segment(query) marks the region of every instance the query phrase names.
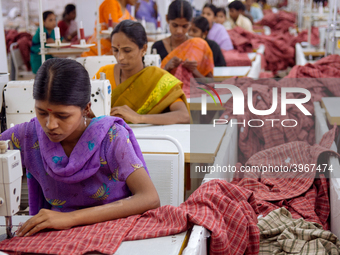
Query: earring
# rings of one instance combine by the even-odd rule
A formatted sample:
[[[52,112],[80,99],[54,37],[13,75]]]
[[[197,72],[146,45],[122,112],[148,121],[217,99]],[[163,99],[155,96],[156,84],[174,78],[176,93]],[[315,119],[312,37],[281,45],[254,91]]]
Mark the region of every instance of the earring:
[[[84,116],[84,126],[87,127],[87,118],[88,117]]]
[[[146,54],[146,52],[144,52],[143,55],[144,57]]]

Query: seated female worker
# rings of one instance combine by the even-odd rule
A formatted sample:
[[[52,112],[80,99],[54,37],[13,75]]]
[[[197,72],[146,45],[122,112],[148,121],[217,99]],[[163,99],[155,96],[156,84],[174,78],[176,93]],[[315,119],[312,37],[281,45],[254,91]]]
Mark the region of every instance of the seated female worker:
[[[143,27],[140,23],[128,20],[125,20],[118,24],[112,32],[111,37],[113,53],[118,63],[104,66],[100,68],[96,75],[96,79],[100,77],[100,73],[105,73],[112,86],[111,115],[123,118],[126,121],[133,123],[163,124],[190,123],[190,116],[188,111],[188,107],[185,95],[182,89],[182,82],[172,75],[160,68],[154,66],[144,67],[143,58],[147,49],[147,40],[146,33]]]
[[[130,20],[135,20],[135,18],[131,15],[127,9],[127,4],[134,5],[138,0],[104,0],[101,4],[99,8],[99,21],[101,25],[101,30],[108,30],[110,16],[112,21],[112,26],[115,27],[120,21],[129,19]],[[95,26],[93,35],[88,39],[87,43],[96,45],[92,47],[91,46],[89,51],[82,53],[81,57],[94,56],[98,56],[97,40],[98,42],[97,33],[97,27]],[[101,44],[101,55],[111,55],[111,43],[109,38],[101,38],[100,42]]]
[[[233,47],[233,46],[232,42],[228,33],[224,27],[224,26],[220,24],[215,22],[216,17],[218,8],[212,4],[205,4],[202,11],[202,16],[204,17],[208,20],[209,24],[209,32],[207,36],[208,39],[214,41],[220,46],[221,50],[227,51],[235,49]]]
[[[1,134],[1,140],[11,140],[15,148],[21,151],[22,164],[27,170],[30,215],[35,215],[22,225],[16,234],[20,236],[29,236],[44,229],[68,229],[75,226],[92,224],[143,213],[160,205],[158,194],[148,174],[142,154],[135,137],[132,131],[122,119],[110,116],[104,116],[92,119],[86,118],[90,105],[91,86],[87,71],[80,64],[73,60],[56,58],[47,60],[38,71],[33,85],[33,96],[35,100],[35,109],[37,117],[28,122],[16,125]]]
[[[206,40],[213,53],[214,63],[215,66],[226,66],[226,62],[221,50],[218,44],[214,41],[207,39],[207,35],[209,31],[209,24],[208,20],[204,17],[202,16],[198,16],[193,19],[189,30],[189,36],[196,37],[198,37]]]
[[[190,23],[192,16],[192,8],[189,2],[182,0],[175,0],[170,4],[166,18],[169,25],[171,36],[164,39],[153,44],[152,49],[156,49],[162,60],[161,67],[170,72],[175,73],[177,67],[181,64],[185,68],[192,72],[194,78],[213,77],[213,67],[214,69],[213,55],[209,46],[206,41],[200,38],[191,38],[186,35],[189,29]]]

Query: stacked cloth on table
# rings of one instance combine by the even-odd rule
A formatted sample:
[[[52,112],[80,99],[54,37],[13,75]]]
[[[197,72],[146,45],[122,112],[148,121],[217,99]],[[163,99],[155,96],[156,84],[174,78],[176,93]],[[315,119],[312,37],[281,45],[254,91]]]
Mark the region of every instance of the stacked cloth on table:
[[[339,78],[325,78],[321,79],[311,78],[303,78],[297,79],[285,78],[278,81],[271,79],[262,79],[254,80],[250,78],[240,78],[238,79],[228,79],[222,82],[222,84],[230,84],[235,85],[241,89],[244,95],[244,115],[233,115],[233,97],[224,104],[225,112],[221,115],[220,119],[237,119],[238,122],[246,122],[245,126],[238,125],[240,131],[238,140],[239,152],[239,161],[242,163],[246,162],[249,158],[257,152],[266,149],[292,141],[305,141],[311,144],[315,144],[314,119],[313,115],[314,109],[313,102],[320,101],[322,97],[340,96]],[[311,99],[303,105],[312,115],[306,115],[293,104],[287,105],[286,116],[281,115],[281,90],[286,87],[306,88],[311,94]],[[247,106],[248,88],[252,88],[252,102],[255,109],[260,110],[269,110],[273,101],[273,88],[277,88],[277,108],[272,114],[259,116],[252,113]],[[250,119],[261,119],[265,124],[261,127],[251,127],[247,124]],[[294,127],[284,128],[281,123],[286,119],[294,119],[298,124]],[[287,93],[287,98],[303,98],[306,96],[299,93]],[[273,123],[266,119],[277,119]],[[260,123],[253,122],[252,125],[260,125]],[[287,122],[285,125],[292,125]]]
[[[288,75],[287,78],[326,78],[331,77],[336,78],[340,78],[340,56],[338,55],[331,55],[326,57],[325,57],[315,62],[314,64],[308,63],[303,66],[294,66]]]
[[[226,62],[226,66],[251,66],[251,61],[247,53],[238,52],[237,50],[232,50],[228,51],[222,50],[222,53],[224,57]]]
[[[68,230],[58,231],[42,232],[30,237],[15,237],[9,240],[5,240],[0,243],[0,250],[19,252],[54,254],[82,254],[95,251],[107,254],[112,254],[117,250],[122,241],[126,241],[158,237],[176,234],[185,231],[195,224],[200,225],[211,231],[210,254],[232,255],[259,254],[260,248],[260,229],[262,234],[266,226],[257,227],[257,214],[265,215],[259,204],[269,197],[281,196],[286,199],[290,196],[299,196],[312,184],[315,173],[309,172],[300,173],[300,177],[294,173],[291,176],[290,190],[282,186],[272,185],[269,181],[274,179],[267,178],[262,184],[262,188],[252,189],[239,186],[220,180],[211,180],[201,185],[188,199],[178,207],[170,206],[163,206],[140,215],[131,216],[127,218],[100,223],[88,226],[76,227]],[[306,143],[293,143],[286,145],[291,154],[284,155],[281,151],[282,148],[278,148],[272,152],[263,152],[254,158],[255,161],[261,158],[267,163],[284,163],[287,155],[291,156],[291,162],[307,163],[308,164],[317,163],[321,155],[328,152],[331,142],[334,137],[334,129],[325,134],[319,145],[310,146]],[[311,210],[310,205],[302,201],[299,210],[292,206],[288,207],[289,212],[293,208],[298,212]],[[319,208],[323,203],[315,202],[315,214],[321,212],[322,218],[327,216],[322,213],[325,208]],[[298,188],[295,192],[291,190],[296,183],[295,178],[298,179],[303,188]],[[329,207],[329,201],[315,197],[316,201],[324,201],[324,207]]]
[[[296,14],[291,12],[281,11],[277,13],[269,12],[258,22],[255,24],[260,25],[267,26],[271,28],[271,30],[279,30],[284,32],[288,31],[290,27],[296,27],[295,23],[296,19]]]
[[[94,251],[112,255],[118,248],[122,241],[142,239],[173,235],[187,230],[195,224],[203,226],[211,232],[210,254],[232,255],[259,254],[259,230],[257,226],[256,203],[252,192],[241,187],[219,180],[212,180],[200,186],[188,199],[178,207],[170,206],[163,206],[157,209],[148,211],[142,215],[131,216],[127,218],[110,221],[87,226],[77,227],[68,230],[58,231],[42,232],[30,237],[16,237],[0,242],[0,250],[9,251],[35,253],[76,255]]]
[[[302,31],[298,36],[291,35],[288,31],[272,31],[271,35],[259,35],[245,30],[240,27],[236,27],[228,32],[231,39],[235,49],[239,52],[252,52],[253,50],[258,48],[260,44],[264,44],[265,46],[264,58],[266,62],[265,69],[272,71],[275,75],[277,71],[286,69],[286,68],[295,64],[295,44],[303,41],[307,41],[307,35],[306,31]],[[317,28],[312,29],[311,43],[314,45],[319,44],[319,32]]]
[[[260,218],[257,225],[260,230],[260,255],[285,254],[317,254],[324,255],[322,254],[338,255],[340,252],[340,241],[334,234],[329,231],[323,230],[320,224],[305,221],[302,218],[294,220],[289,212],[284,207],[273,211],[264,218]]]
[[[19,48],[23,59],[26,66],[28,70],[31,70],[30,63],[30,48],[32,44],[32,35],[28,33],[25,32],[19,33],[15,30],[10,30],[5,32],[6,44],[7,49],[7,53],[9,53],[10,49],[10,45],[15,42],[19,43],[18,44],[17,48]]]
[[[323,135],[320,144],[315,144],[312,146],[305,142],[291,142],[259,152],[254,155],[245,163],[244,167],[249,167],[257,171],[237,171],[232,183],[247,189],[253,191],[257,204],[258,214],[265,216],[272,211],[281,207],[285,207],[295,218],[303,217],[305,220],[318,223],[324,227],[324,229],[329,229],[328,219],[330,210],[328,191],[328,182],[324,175],[330,171],[321,165],[328,162],[329,155],[339,155],[329,149],[334,141],[336,127]],[[237,169],[242,170],[241,165],[238,163]],[[271,170],[271,168],[277,167],[276,170]],[[317,172],[319,178],[315,179]]]

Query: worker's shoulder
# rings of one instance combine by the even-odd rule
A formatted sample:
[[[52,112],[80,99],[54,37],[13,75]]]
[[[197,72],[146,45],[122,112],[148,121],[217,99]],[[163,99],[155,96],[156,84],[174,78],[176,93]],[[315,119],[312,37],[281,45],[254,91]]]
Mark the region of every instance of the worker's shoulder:
[[[106,73],[107,72],[112,71],[115,65],[116,64],[110,64],[100,67],[100,70],[99,68],[98,72],[102,72]]]

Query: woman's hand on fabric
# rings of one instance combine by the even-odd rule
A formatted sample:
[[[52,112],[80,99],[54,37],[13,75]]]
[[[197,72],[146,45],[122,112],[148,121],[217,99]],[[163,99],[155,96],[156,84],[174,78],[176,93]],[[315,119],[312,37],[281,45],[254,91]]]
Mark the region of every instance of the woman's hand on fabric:
[[[71,213],[58,212],[46,209],[41,209],[38,214],[34,216],[24,223],[17,232],[17,236],[21,237],[24,236],[30,236],[42,230],[47,229],[53,229],[62,230],[69,229],[73,227]]]
[[[168,71],[172,71],[171,70],[178,67],[182,61],[181,59],[175,56],[176,57],[174,57],[171,59],[169,61],[165,66],[164,69]]]
[[[184,61],[182,66],[191,72],[195,72],[193,71],[197,70],[197,61],[192,61],[186,60]]]
[[[111,111],[110,115],[122,118],[126,121],[128,121],[134,124],[142,123],[141,122],[141,115],[137,113],[128,106],[127,105],[114,107],[111,110]]]

